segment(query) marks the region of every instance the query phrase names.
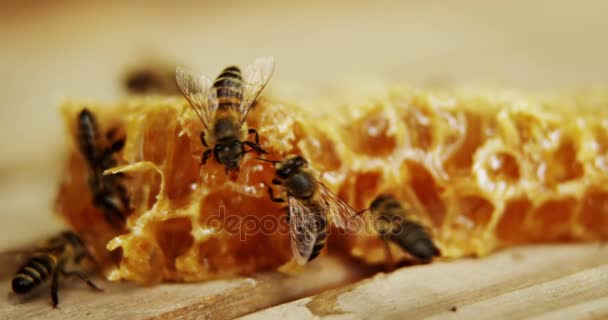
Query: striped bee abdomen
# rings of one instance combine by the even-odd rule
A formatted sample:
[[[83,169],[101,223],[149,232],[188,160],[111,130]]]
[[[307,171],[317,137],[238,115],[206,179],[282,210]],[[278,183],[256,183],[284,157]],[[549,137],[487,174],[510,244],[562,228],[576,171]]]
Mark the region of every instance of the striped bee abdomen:
[[[89,110],[85,108],[79,113],[77,126],[78,128],[78,141],[81,152],[91,166],[96,163],[98,158],[98,153],[96,144],[97,142],[97,127],[96,120],[94,116]]]
[[[427,261],[440,254],[439,250],[433,242],[431,237],[423,226],[411,221],[404,221],[399,228],[395,230],[388,235],[389,238],[403,249],[415,257],[422,260]]]
[[[21,267],[15,276],[12,281],[12,288],[15,293],[19,294],[23,294],[28,292],[39,285],[51,275],[56,265],[56,261],[54,257],[50,255],[42,255],[34,257]]]
[[[213,86],[216,90],[218,105],[218,109],[238,108],[242,99],[242,77],[240,69],[235,66],[231,66],[224,69],[216,79]]]
[[[321,214],[315,215],[315,225],[316,233],[317,237],[311,254],[307,261],[311,261],[319,255],[325,244],[327,236],[326,232],[327,228],[327,224],[325,215]]]

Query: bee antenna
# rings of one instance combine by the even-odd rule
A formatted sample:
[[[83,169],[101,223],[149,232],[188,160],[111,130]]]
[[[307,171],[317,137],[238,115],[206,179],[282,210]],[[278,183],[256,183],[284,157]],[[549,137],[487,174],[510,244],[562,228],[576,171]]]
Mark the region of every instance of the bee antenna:
[[[355,215],[356,216],[358,216],[368,211],[369,210],[370,210],[369,206],[368,208],[366,208],[356,212]]]
[[[272,163],[275,164],[280,162],[281,161],[275,160],[271,160],[258,157],[254,158],[261,161]]]

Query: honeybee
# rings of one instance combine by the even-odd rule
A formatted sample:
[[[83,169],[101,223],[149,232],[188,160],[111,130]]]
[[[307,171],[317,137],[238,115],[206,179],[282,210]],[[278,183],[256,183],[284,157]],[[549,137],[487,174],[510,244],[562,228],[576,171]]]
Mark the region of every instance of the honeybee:
[[[131,69],[125,74],[123,82],[125,91],[131,94],[161,94],[172,95],[180,93],[175,76],[175,64],[161,61],[150,61],[147,63]]]
[[[282,185],[284,194],[287,198],[288,219],[292,251],[297,262],[302,265],[316,258],[324,246],[327,235],[327,223],[329,218],[333,225],[349,231],[355,231],[353,226],[358,213],[349,205],[338,197],[314,177],[313,173],[308,167],[307,161],[302,156],[294,156],[281,161],[275,161],[257,158],[263,161],[270,162],[275,165],[275,177],[272,181],[272,185]],[[273,202],[284,203],[285,199],[274,195],[273,188],[268,186],[269,197]]]
[[[274,60],[271,56],[267,58],[258,58],[241,73],[240,69],[236,66],[229,66],[223,70],[213,83],[209,78],[177,67],[176,74],[177,83],[182,92],[202,122],[205,128],[200,137],[202,143],[207,149],[202,153],[201,165],[205,164],[208,158],[212,154],[218,163],[222,164],[227,171],[238,171],[240,161],[246,152],[255,151],[258,155],[267,153],[259,144],[259,137],[257,131],[252,128],[247,130],[244,122],[252,105],[271,77],[274,66]],[[246,137],[254,133],[254,142],[248,141]],[[249,146],[251,150],[245,150],[245,145]]]
[[[94,206],[102,210],[107,221],[111,224],[117,227],[122,227],[130,207],[129,199],[127,191],[121,181],[126,177],[121,173],[104,175],[104,171],[117,165],[113,155],[124,147],[125,139],[118,139],[110,143],[114,139],[115,131],[110,130],[106,136],[106,144],[99,136],[97,123],[95,117],[89,110],[85,108],[79,113],[77,122],[78,140],[80,151],[86,160],[89,167],[89,185],[92,195],[92,201]]]
[[[51,284],[50,288],[53,307],[57,307],[58,303],[58,282],[60,276],[71,277],[77,277],[93,289],[101,291],[102,289],[93,283],[83,272],[74,270],[70,271],[66,270],[66,267],[71,264],[78,264],[85,258],[92,259],[89,252],[86,248],[81,239],[73,231],[65,231],[52,238],[43,246],[36,249],[29,260],[19,268],[16,274],[12,280],[12,288],[13,292],[20,295],[28,293],[38,287],[47,280],[51,279]]]
[[[368,209],[371,214],[373,227],[383,241],[390,264],[393,265],[393,260],[389,245],[389,241],[394,243],[414,257],[422,261],[428,262],[434,257],[439,256],[440,252],[434,243],[431,236],[425,227],[414,221],[408,216],[408,212],[394,196],[387,194],[382,194],[375,198]]]

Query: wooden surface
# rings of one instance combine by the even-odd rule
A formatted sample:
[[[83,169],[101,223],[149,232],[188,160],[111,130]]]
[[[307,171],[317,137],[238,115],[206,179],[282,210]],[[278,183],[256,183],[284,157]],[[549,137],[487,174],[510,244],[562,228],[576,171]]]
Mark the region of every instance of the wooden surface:
[[[378,274],[372,278],[341,288],[324,292],[315,296],[302,299],[243,317],[242,320],[272,319],[371,319],[380,317],[386,319],[519,319],[533,317],[539,319],[604,319],[608,317],[608,247],[596,245],[568,245],[516,248],[479,260],[463,260],[401,269],[390,274]]]
[[[63,162],[64,132],[56,107],[63,96],[111,102],[121,96],[119,81],[124,68],[148,56],[172,58],[211,75],[227,64],[250,62],[254,56],[274,54],[278,66],[267,90],[281,91],[287,97],[309,97],[332,92],[348,79],[363,91],[374,88],[372,79],[421,85],[429,83],[482,83],[506,87],[551,89],[608,84],[607,1],[519,0],[504,2],[467,0],[441,1],[311,1],[309,6],[294,6],[284,1],[193,1],[177,7],[174,3],[153,1],[147,4],[114,0],[100,2],[64,0],[51,2],[3,1],[0,5],[0,41],[3,45],[0,66],[2,93],[0,97],[0,252],[44,236],[62,227],[49,211]],[[607,317],[606,247],[591,244],[518,249],[502,252],[483,260],[465,260],[409,268],[252,314],[250,318],[323,317],[332,318],[431,317],[453,319],[542,317],[549,319],[598,319]],[[103,284],[107,292],[98,293],[68,281],[60,296],[60,310],[51,309],[47,292],[25,304],[9,296],[9,279],[15,269],[13,255],[0,255],[0,319],[106,319],[116,317],[139,319],[158,317],[182,319],[231,318],[309,295],[328,287],[340,286],[370,274],[351,269],[332,259],[319,262],[299,278],[290,278],[271,273],[250,278],[182,285],[173,283],[144,289],[131,284]],[[448,310],[457,305],[456,313]]]
[[[48,287],[41,287],[33,297],[18,297],[10,292],[10,278],[17,266],[13,263],[17,257],[11,254],[1,254],[0,259],[2,263],[0,282],[0,297],[9,297],[0,299],[0,319],[166,319],[229,319],[312,294],[327,289],[344,285],[371,275],[375,271],[370,268],[353,268],[341,260],[328,257],[312,264],[304,272],[294,275],[288,275],[275,272],[262,273],[252,277],[211,281],[202,283],[180,284],[165,284],[148,287],[143,287],[128,283],[111,283],[98,278],[94,281],[104,288],[104,292],[93,291],[84,285],[71,279],[63,281],[59,293],[60,304],[58,309],[52,309]]]
[[[349,261],[326,257],[312,264],[301,274],[292,276],[271,272],[248,278],[221,280],[190,284],[167,284],[151,287],[141,287],[131,284],[112,284],[99,280],[106,292],[94,292],[82,285],[66,280],[60,292],[60,308],[55,310],[50,305],[48,290],[40,290],[38,295],[26,300],[8,294],[7,267],[2,267],[1,296],[5,292],[9,299],[0,300],[0,319],[226,319],[242,316],[246,320],[269,319],[369,319],[373,318],[398,319],[520,319],[532,317],[539,319],[603,319],[608,317],[608,249],[602,244],[580,244],[513,248],[482,259],[466,259],[402,268],[390,273],[371,274],[377,270],[366,268]],[[2,261],[4,266],[10,266],[10,258],[5,255]],[[309,297],[304,296],[329,288],[334,288]],[[282,304],[301,297],[305,298]]]

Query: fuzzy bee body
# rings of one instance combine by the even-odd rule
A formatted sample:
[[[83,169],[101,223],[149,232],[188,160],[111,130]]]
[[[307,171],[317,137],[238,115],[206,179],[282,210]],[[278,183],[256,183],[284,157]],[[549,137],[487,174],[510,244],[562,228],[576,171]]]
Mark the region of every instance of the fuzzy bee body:
[[[77,134],[80,151],[86,160],[89,167],[89,188],[92,194],[92,201],[94,206],[102,210],[108,222],[117,227],[122,227],[128,211],[130,207],[127,191],[122,182],[124,175],[118,174],[104,175],[105,170],[116,166],[117,162],[114,157],[115,153],[121,150],[124,145],[124,139],[120,139],[113,142],[102,143],[98,130],[97,122],[94,115],[87,109],[83,109],[78,115],[77,126],[78,134]],[[111,140],[114,131],[110,131],[105,139]]]
[[[12,288],[15,293],[19,294],[23,294],[27,293],[39,285],[49,277],[54,271],[57,263],[58,257],[50,253],[48,254],[35,256],[19,269],[12,281]]]
[[[248,113],[256,99],[269,80],[273,70],[274,62],[273,58],[259,58],[242,73],[237,66],[229,66],[222,71],[213,83],[207,77],[179,68],[176,72],[177,82],[183,94],[205,127],[200,137],[202,143],[206,148],[201,157],[201,164],[205,164],[208,159],[212,154],[216,161],[224,166],[226,171],[238,171],[240,162],[246,152],[254,151],[259,154],[268,153],[260,146],[258,132],[252,128],[247,130],[245,122]],[[247,141],[248,134],[254,134],[254,141]],[[251,147],[247,151],[245,146]]]
[[[316,233],[315,241],[311,252],[309,258],[308,256],[308,261],[311,261],[317,257],[321,252],[325,245],[327,238],[327,219],[326,215],[322,214],[325,210],[316,203],[309,203],[305,205],[310,207],[312,212],[317,213],[312,218],[315,222],[313,231]]]
[[[357,216],[355,210],[339,198],[315,178],[312,172],[306,168],[307,164],[306,160],[300,156],[287,158],[283,162],[264,160],[276,164],[276,176],[271,183],[283,186],[283,192],[287,198],[288,206],[288,220],[290,228],[292,251],[297,262],[304,265],[318,256],[326,243],[328,222],[344,229],[348,229],[347,222]],[[286,202],[283,198],[275,197],[272,187],[268,187],[268,192],[271,200],[275,202]]]
[[[60,275],[65,276],[76,276],[87,283],[92,289],[101,290],[80,271],[65,271],[66,266],[71,263],[78,263],[83,259],[90,256],[88,251],[78,236],[74,233],[70,231],[64,231],[59,235],[50,239],[45,245],[37,249],[29,260],[19,268],[12,281],[12,289],[15,294],[27,294],[43,284],[49,279],[51,279],[51,297],[55,308],[58,303],[58,280]]]
[[[96,120],[92,113],[88,109],[83,109],[79,114],[77,124],[77,136],[80,149],[83,156],[84,156],[88,163],[96,163],[99,157],[98,152],[97,142],[98,138],[98,130]]]
[[[327,225],[326,208],[319,204],[319,202],[310,198],[306,199],[297,199],[292,193],[288,191],[295,200],[301,202],[298,204],[293,203],[289,206],[288,217],[288,221],[294,221],[292,237],[296,237],[295,242],[298,243],[305,243],[311,241],[302,237],[311,237],[315,240],[311,244],[312,248],[308,254],[309,249],[307,245],[304,249],[297,245],[291,248],[298,251],[297,256],[300,255],[304,257],[309,255],[306,261],[302,260],[302,262],[308,262],[316,258],[324,247],[327,239]],[[292,217],[292,211],[299,210],[294,208],[296,205],[301,205],[307,208],[308,216],[304,218],[310,221],[307,223],[298,223],[298,217]],[[286,186],[286,190],[293,190],[293,184],[291,187]]]
[[[176,65],[173,62],[160,59],[152,59],[145,61],[145,58],[143,63],[132,67],[124,74],[123,83],[123,90],[129,94],[138,95],[179,95],[180,91],[176,82],[175,75],[175,69]]]
[[[238,110],[239,107],[242,101],[243,92],[242,75],[240,69],[236,66],[232,66],[225,68],[215,80],[212,87],[215,89],[218,103],[218,111],[231,110]]]
[[[423,261],[430,261],[434,257],[440,255],[440,251],[435,245],[430,234],[426,228],[409,218],[407,211],[397,199],[390,195],[379,195],[372,203],[369,208],[371,212],[374,223],[373,223],[377,233],[384,241],[391,241],[410,254],[414,257]]]

